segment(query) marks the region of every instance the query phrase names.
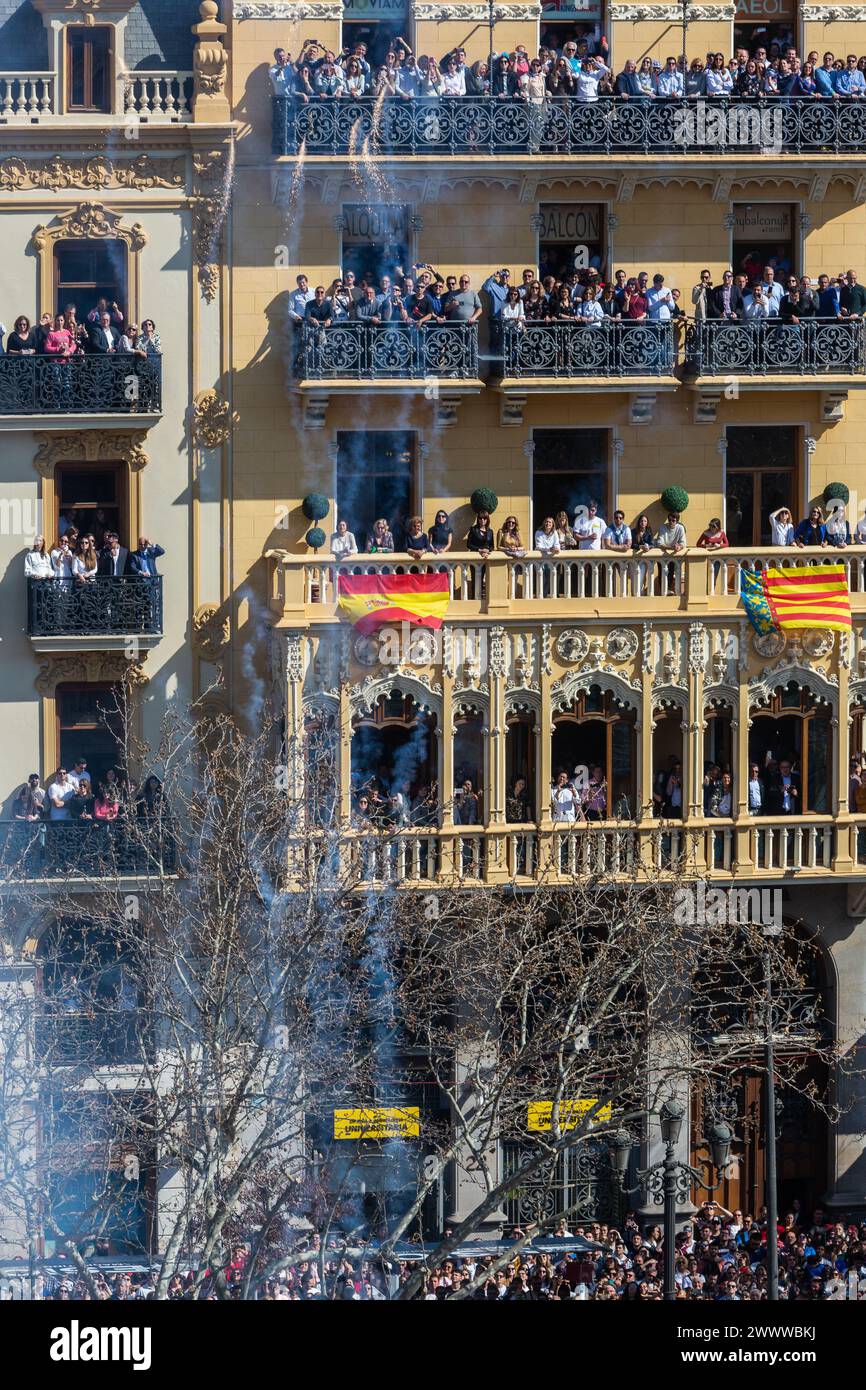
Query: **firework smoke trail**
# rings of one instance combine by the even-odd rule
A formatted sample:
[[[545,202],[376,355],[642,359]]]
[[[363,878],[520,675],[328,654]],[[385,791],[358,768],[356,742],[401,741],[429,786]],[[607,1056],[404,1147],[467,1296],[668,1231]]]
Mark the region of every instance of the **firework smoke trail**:
[[[283,211],[282,244],[287,268],[296,265],[300,238],[300,228],[306,170],[306,135],[301,142],[296,163],[292,173],[288,197]],[[294,363],[293,340],[298,330],[294,329],[286,312],[280,337],[280,345],[283,352],[284,384],[285,394],[291,410],[293,427],[299,427],[300,419],[297,397],[294,387]]]

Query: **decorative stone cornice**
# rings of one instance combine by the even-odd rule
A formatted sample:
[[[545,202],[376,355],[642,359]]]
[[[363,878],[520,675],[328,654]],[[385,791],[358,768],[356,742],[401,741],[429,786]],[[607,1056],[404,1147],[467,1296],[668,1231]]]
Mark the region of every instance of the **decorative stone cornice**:
[[[40,224],[34,231],[32,240],[35,249],[40,252],[46,251],[53,240],[70,239],[88,240],[98,238],[125,240],[131,252],[139,252],[147,242],[147,236],[142,226],[137,222],[128,227],[122,224],[122,214],[107,209],[100,203],[87,201],[80,203],[74,210],[58,217],[56,225],[50,228]]]
[[[657,21],[682,23],[683,12],[681,5],[673,4],[647,5],[613,3],[612,8],[612,19],[630,22]],[[722,4],[720,5],[690,5],[687,11],[689,22],[732,22],[736,12],[735,4]]]
[[[298,4],[289,0],[249,0],[243,0],[233,6],[233,19],[238,20],[303,20],[307,19],[338,20],[343,18],[344,8],[341,0],[322,0],[318,3],[313,0],[299,0]]]
[[[488,22],[490,18],[489,5],[481,3],[455,4],[443,3],[428,3],[424,0],[417,0],[413,5],[413,17],[417,20],[440,22],[452,20],[468,22]],[[524,4],[495,4],[493,10],[493,18],[495,22],[510,21],[536,21],[541,13],[540,3],[526,3]]]
[[[15,156],[0,160],[0,191],[13,192],[35,189],[55,192],[67,189],[97,190],[102,189],[126,189],[141,191],[155,188],[182,189],[185,182],[185,162],[183,158],[156,159],[145,153],[130,161],[111,160],[100,155],[82,159],[70,159],[56,155],[46,160],[28,160]]]
[[[214,388],[197,393],[194,399],[190,415],[190,431],[193,442],[200,447],[218,448],[226,442],[231,430],[231,412],[228,404]]]
[[[841,22],[849,23],[854,22],[866,22],[866,6],[852,4],[838,5],[818,5],[802,4],[800,8],[800,14],[803,22],[818,22],[822,23]]]
[[[228,150],[218,149],[194,154],[193,160],[195,180],[194,192],[191,201],[193,219],[192,228],[194,257],[198,267],[198,277],[204,299],[210,303],[216,296],[219,280],[220,246],[223,228],[231,199],[231,160]]]
[[[136,473],[148,463],[148,455],[142,446],[146,436],[146,431],[82,430],[63,435],[38,431],[33,436],[38,447],[33,463],[38,473],[48,480],[53,479],[57,463],[71,461],[97,462],[104,460],[122,460]]]
[[[43,696],[53,696],[58,685],[72,682],[95,683],[115,683],[124,682],[133,688],[140,688],[150,680],[139,662],[131,662],[120,652],[86,652],[72,654],[42,655],[40,662],[40,669],[35,682],[37,692]]]

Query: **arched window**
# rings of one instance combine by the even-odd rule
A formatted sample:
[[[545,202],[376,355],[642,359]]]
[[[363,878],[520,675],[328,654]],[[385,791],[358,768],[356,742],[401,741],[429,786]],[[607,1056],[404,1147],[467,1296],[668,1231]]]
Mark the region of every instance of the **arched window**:
[[[578,692],[571,705],[555,713],[552,752],[552,769],[554,777],[562,770],[573,776],[576,768],[586,769],[592,778],[594,768],[600,768],[606,790],[606,814],[608,818],[633,818],[636,813],[636,711],[624,705],[611,693],[594,684],[588,690]]]
[[[833,776],[832,710],[828,704],[819,700],[811,691],[792,680],[774,691],[767,702],[753,706],[750,711],[749,760],[759,766],[765,787],[765,815],[830,813]]]

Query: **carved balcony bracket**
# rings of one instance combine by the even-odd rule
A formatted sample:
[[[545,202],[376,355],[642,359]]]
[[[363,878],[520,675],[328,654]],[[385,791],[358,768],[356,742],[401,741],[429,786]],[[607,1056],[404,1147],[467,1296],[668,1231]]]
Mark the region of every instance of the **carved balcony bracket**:
[[[524,409],[526,404],[527,396],[523,394],[504,392],[501,397],[500,404],[500,426],[522,426],[524,417]]]
[[[832,390],[821,392],[821,417],[823,422],[833,424],[844,420],[846,403],[848,399],[848,390]]]
[[[717,419],[717,411],[719,403],[724,394],[724,384],[720,383],[717,387],[701,388],[697,391],[694,404],[693,419],[694,424],[715,424]]]
[[[458,395],[437,394],[435,398],[435,411],[436,423],[438,427],[452,427],[457,424],[458,410],[461,403],[462,397]]]
[[[656,393],[631,393],[629,400],[629,420],[631,425],[652,424],[657,398]]]
[[[199,607],[193,616],[191,624],[191,641],[194,653],[205,662],[216,663],[222,659],[230,637],[230,626],[228,616],[216,605],[209,604]]]
[[[327,412],[330,398],[328,392],[315,392],[304,395],[304,408],[303,421],[305,429],[323,429],[327,421]]]
[[[203,298],[209,303],[214,300],[218,289],[222,234],[231,198],[232,176],[232,159],[230,149],[217,149],[194,154],[193,165],[195,178],[193,195],[191,199],[193,251]]]
[[[219,448],[226,443],[230,436],[232,424],[231,410],[228,404],[214,388],[197,393],[190,412],[189,425],[190,433],[193,443],[202,448]]]
[[[37,692],[44,697],[54,697],[58,685],[69,683],[126,683],[133,689],[142,688],[149,680],[140,661],[129,661],[122,653],[103,651],[69,654],[41,655],[39,672],[35,682]],[[147,653],[142,650],[139,654],[143,662]]]

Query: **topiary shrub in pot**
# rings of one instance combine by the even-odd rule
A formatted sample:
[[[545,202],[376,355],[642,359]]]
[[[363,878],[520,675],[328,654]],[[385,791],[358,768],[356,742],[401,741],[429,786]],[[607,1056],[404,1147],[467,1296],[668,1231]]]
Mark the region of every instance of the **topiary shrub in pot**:
[[[316,551],[324,545],[326,541],[326,535],[324,530],[319,527],[313,527],[307,532],[305,537],[306,543]]]
[[[666,511],[681,513],[687,509],[689,504],[689,493],[680,486],[674,485],[666,488],[661,495],[661,502]]]
[[[329,499],[323,494],[317,493],[310,493],[303,498],[302,505],[302,511],[305,517],[312,522],[316,522],[327,516],[330,509]]]
[[[826,485],[823,492],[823,499],[825,503],[829,503],[833,501],[840,501],[843,505],[847,506],[850,498],[850,494],[848,486],[842,482],[831,482]]]
[[[482,512],[487,512],[490,516],[497,510],[499,500],[497,494],[487,487],[480,487],[475,489],[471,495],[470,504],[473,511],[476,515]]]

